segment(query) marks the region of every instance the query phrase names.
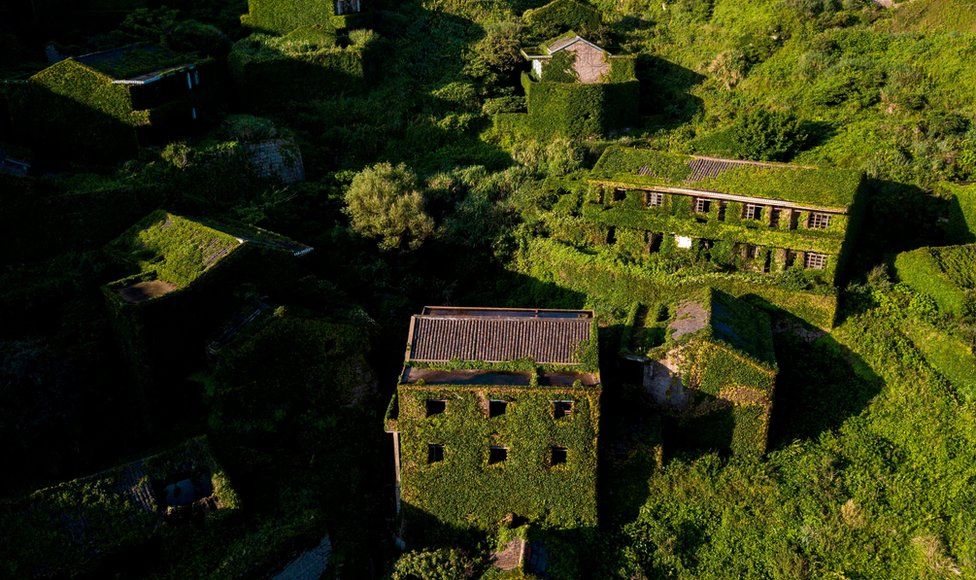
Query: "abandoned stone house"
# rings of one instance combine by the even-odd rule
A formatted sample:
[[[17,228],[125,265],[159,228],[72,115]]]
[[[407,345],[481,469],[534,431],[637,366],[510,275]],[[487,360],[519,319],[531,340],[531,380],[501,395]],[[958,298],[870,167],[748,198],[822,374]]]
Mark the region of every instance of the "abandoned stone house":
[[[773,344],[771,321],[767,314],[734,297],[714,289],[704,289],[691,294],[674,304],[655,309],[638,308],[621,350],[629,373],[628,380],[642,384],[651,403],[678,424],[682,444],[713,449],[729,449],[738,454],[760,454],[765,451],[778,369]]]
[[[614,146],[604,153],[589,178],[589,194],[583,216],[607,228],[609,242],[621,237],[620,232],[637,232],[643,240],[643,253],[648,254],[667,249],[698,251],[707,257],[721,244],[729,248],[737,269],[774,273],[793,268],[804,270],[828,284],[836,283],[861,214],[863,177],[861,172],[772,163],[765,163],[682,155]]]
[[[424,522],[433,519],[445,525],[491,528],[509,513],[558,528],[596,525],[597,442],[600,392],[596,331],[592,311],[429,307],[411,318],[404,368],[386,418],[386,430],[393,436],[397,510],[402,516],[402,533],[411,538],[423,535]]]
[[[611,61],[612,55],[608,51],[585,39],[573,32],[571,32],[541,44],[538,48],[522,49],[522,54],[531,64],[531,69],[535,80],[542,80],[544,68],[550,64],[555,55],[562,53],[571,55],[572,68],[578,81],[583,84],[594,84],[607,81],[611,71]]]
[[[285,283],[297,259],[312,252],[312,248],[271,232],[240,224],[218,223],[185,217],[159,210],[152,213],[105,247],[106,253],[120,269],[132,274],[107,284],[102,290],[120,345],[130,361],[135,378],[130,394],[134,410],[150,415],[149,410],[177,404],[193,390],[181,390],[176,385],[186,386],[184,377],[204,360],[206,339],[240,311],[241,286],[267,291]]]
[[[639,98],[640,84],[635,75],[635,57],[628,55],[614,55],[572,31],[534,48],[523,49],[522,54],[531,64],[531,70],[521,74],[521,83],[526,99],[527,114],[515,113],[496,115],[495,122],[501,131],[528,131],[536,135],[560,135],[581,138],[596,137],[632,126],[639,117]]]
[[[206,114],[209,61],[150,44],[140,43],[62,60],[39,72],[21,84],[12,87],[11,114],[14,132],[43,151],[54,150],[72,159],[84,156],[86,151],[101,149],[109,156],[130,154],[138,144],[189,131]]]
[[[5,572],[14,577],[41,577],[98,576],[105,560],[143,553],[149,545],[161,550],[179,548],[172,541],[192,543],[208,536],[200,531],[204,527],[218,526],[238,511],[238,498],[221,467],[214,457],[206,437],[197,437],[164,451],[90,475],[36,491],[18,501],[9,502],[0,513],[0,531],[6,542],[22,547],[11,560],[3,562]],[[163,528],[180,531],[169,535],[169,541],[157,542]]]

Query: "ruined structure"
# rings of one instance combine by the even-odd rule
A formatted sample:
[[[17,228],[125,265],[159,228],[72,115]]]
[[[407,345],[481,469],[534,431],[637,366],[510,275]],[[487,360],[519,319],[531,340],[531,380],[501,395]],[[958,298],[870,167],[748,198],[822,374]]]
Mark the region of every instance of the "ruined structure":
[[[522,85],[525,92],[528,114],[511,114],[499,116],[496,126],[508,130],[520,130],[544,136],[559,135],[577,137],[596,136],[633,125],[638,117],[639,84],[635,75],[635,59],[631,56],[616,56],[571,30],[536,47],[523,49],[522,54],[531,64],[531,71],[522,75]]]
[[[393,435],[398,488],[397,502],[407,538],[419,537],[436,526],[492,528],[508,513],[551,528],[569,529],[595,526],[597,514],[596,489],[600,386],[596,329],[592,311],[426,307],[421,315],[412,316],[404,368],[387,416],[386,430]]]
[[[7,503],[0,511],[0,530],[5,540],[3,572],[16,577],[40,577],[99,576],[99,566],[111,558],[139,552],[149,546],[171,557],[180,557],[184,550],[191,552],[194,544],[221,533],[221,526],[238,512],[238,497],[212,453],[206,439],[202,437],[189,440],[173,448],[87,476],[36,491],[18,501]]]
[[[131,389],[134,408],[152,409],[182,401],[186,374],[204,362],[206,340],[240,310],[240,303],[247,298],[238,291],[245,282],[252,288],[271,288],[288,280],[296,258],[309,254],[312,248],[265,230],[240,224],[218,223],[157,211],[149,215],[107,246],[106,251],[120,270],[131,274],[103,286],[103,293],[121,345],[132,363],[138,389]]]
[[[635,244],[636,255],[673,251],[699,252],[702,259],[719,259],[729,268],[774,274],[793,269],[801,271],[814,283],[830,287],[837,283],[860,217],[862,176],[858,171],[709,158],[613,146],[604,153],[592,172],[583,217],[608,227],[613,239]]]
[[[133,154],[140,143],[157,141],[165,136],[187,132],[205,115],[209,91],[207,81],[210,61],[171,51],[163,47],[147,44],[135,44],[114,49],[65,59],[39,72],[23,83],[11,86],[11,114],[15,133],[44,155],[89,161],[104,161]]]
[[[683,434],[684,443],[715,449],[729,449],[740,454],[760,454],[765,452],[777,370],[770,319],[768,315],[720,291],[707,289],[693,294],[675,304],[650,308],[638,305],[631,314],[631,323],[623,343],[624,357],[639,362],[642,383],[650,400],[665,414],[675,419]]]

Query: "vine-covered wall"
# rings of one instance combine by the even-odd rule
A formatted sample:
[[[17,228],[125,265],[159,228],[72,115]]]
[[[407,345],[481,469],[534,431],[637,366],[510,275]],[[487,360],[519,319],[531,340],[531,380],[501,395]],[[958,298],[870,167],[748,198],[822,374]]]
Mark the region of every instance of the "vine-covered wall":
[[[600,387],[563,388],[498,386],[491,387],[400,385],[396,426],[399,431],[401,451],[402,497],[408,534],[423,534],[424,515],[432,515],[441,521],[459,529],[471,528],[492,529],[509,513],[524,517],[545,527],[568,529],[595,526],[597,518],[596,485]],[[508,447],[508,460],[494,465],[488,465],[489,449],[493,445]],[[488,398],[508,401],[506,413],[489,419],[487,411]],[[555,400],[573,402],[573,412],[569,417],[554,418],[552,407]],[[447,400],[445,412],[430,417],[426,416],[426,399]],[[552,445],[567,448],[566,464],[553,466],[549,464]],[[444,449],[443,461],[428,464],[428,444],[442,444]]]
[[[364,13],[337,16],[334,12],[334,0],[249,0],[248,5],[249,12],[241,16],[241,23],[259,32],[285,34],[302,27],[313,26],[325,26],[333,30],[340,30],[363,27],[368,21],[368,16]],[[365,5],[370,0],[362,0]]]
[[[362,45],[340,46],[322,46],[305,50],[292,47],[287,37],[271,37],[263,35],[253,35],[235,44],[229,58],[232,75],[241,89],[242,98],[251,106],[260,109],[274,109],[285,103],[360,90],[376,67],[376,40],[372,39]]]

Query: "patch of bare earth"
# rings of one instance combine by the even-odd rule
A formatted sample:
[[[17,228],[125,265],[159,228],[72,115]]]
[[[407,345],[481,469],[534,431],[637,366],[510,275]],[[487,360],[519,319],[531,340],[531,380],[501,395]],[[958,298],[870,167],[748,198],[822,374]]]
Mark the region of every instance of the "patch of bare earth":
[[[132,303],[138,303],[157,298],[176,290],[177,286],[169,282],[161,280],[145,281],[119,289],[118,293],[125,302]]]

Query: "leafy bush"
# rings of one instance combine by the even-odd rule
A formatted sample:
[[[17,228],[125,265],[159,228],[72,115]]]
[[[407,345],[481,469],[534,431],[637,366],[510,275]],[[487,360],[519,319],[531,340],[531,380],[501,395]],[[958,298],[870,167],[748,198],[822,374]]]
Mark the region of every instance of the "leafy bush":
[[[782,161],[790,159],[806,146],[809,136],[802,123],[794,114],[763,109],[759,109],[739,117],[732,130],[732,138],[737,143],[739,155],[746,159],[766,161]]]
[[[931,297],[947,313],[957,316],[969,316],[976,315],[976,245],[923,248],[897,255],[895,265],[899,278],[917,291]]]
[[[435,550],[413,551],[403,554],[397,561],[391,574],[391,580],[461,580],[474,577],[475,567],[474,561],[460,550],[452,548],[444,548]]]
[[[539,38],[550,38],[571,30],[575,31],[591,40],[596,41],[600,40],[603,33],[602,16],[600,12],[587,4],[574,0],[555,0],[541,7],[526,11],[523,15],[523,19],[530,29],[533,35]]]
[[[362,171],[356,175],[345,194],[346,212],[349,216],[354,230],[365,236],[379,239],[379,246],[385,250],[407,247],[416,250],[434,231],[433,221],[424,209],[424,198],[419,186],[416,175],[403,164],[395,166],[388,163],[381,163]]]

